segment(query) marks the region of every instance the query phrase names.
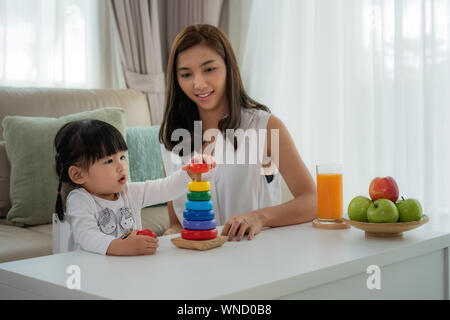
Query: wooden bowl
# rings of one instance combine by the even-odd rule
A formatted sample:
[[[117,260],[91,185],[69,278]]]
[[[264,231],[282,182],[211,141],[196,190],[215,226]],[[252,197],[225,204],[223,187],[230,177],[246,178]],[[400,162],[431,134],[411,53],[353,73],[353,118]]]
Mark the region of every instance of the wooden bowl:
[[[365,231],[366,236],[385,237],[391,237],[402,236],[403,232],[414,229],[428,222],[430,218],[424,214],[421,220],[417,221],[409,222],[385,223],[369,223],[349,220],[349,219],[342,218],[345,222],[358,229]]]

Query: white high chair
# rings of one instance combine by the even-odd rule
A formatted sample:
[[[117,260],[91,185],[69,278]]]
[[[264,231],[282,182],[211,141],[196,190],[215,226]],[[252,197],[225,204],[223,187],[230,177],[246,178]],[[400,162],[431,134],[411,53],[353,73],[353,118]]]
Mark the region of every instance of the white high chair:
[[[52,222],[53,244],[53,254],[68,252],[68,247],[71,231],[69,222],[65,219],[62,223],[55,212],[52,216]]]

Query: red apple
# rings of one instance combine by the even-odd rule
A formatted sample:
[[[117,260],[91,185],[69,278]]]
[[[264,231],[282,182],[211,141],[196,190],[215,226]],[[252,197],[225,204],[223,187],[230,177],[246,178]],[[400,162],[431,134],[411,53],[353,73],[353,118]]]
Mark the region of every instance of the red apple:
[[[373,202],[374,200],[381,199],[387,199],[395,203],[399,196],[399,191],[398,186],[395,180],[392,177],[388,176],[386,177],[377,177],[372,180],[369,187],[369,194]]]

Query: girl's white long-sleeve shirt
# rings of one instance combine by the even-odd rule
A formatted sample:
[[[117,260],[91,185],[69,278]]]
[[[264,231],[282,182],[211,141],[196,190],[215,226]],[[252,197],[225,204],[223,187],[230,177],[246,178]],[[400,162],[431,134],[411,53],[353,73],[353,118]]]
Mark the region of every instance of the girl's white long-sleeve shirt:
[[[71,227],[71,235],[69,239],[69,251],[80,249],[101,254],[106,254],[109,244],[115,239],[119,238],[126,232],[130,230],[142,229],[141,214],[141,208],[166,202],[185,194],[190,178],[186,171],[179,170],[165,178],[140,182],[127,183],[123,191],[119,193],[117,200],[112,201],[100,198],[91,194],[82,187],[69,192],[66,203],[66,216]]]

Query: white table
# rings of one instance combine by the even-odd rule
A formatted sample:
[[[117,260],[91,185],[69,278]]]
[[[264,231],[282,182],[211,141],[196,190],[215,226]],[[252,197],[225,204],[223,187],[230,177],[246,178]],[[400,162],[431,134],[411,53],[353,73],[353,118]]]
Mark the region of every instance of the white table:
[[[366,238],[364,232],[353,228],[345,230],[319,230],[311,227],[311,223],[264,230],[251,241],[227,242],[222,247],[203,252],[176,248],[170,241],[171,236],[159,237],[159,249],[155,255],[134,257],[110,257],[79,251],[5,263],[0,264],[0,299],[53,298],[59,299],[90,298],[109,299],[449,299],[449,271],[450,219],[446,217],[437,220],[430,216],[430,222],[419,228],[405,233],[401,238]],[[66,272],[69,265],[79,266],[81,290],[66,288],[66,281],[70,275]],[[367,279],[373,275],[366,272],[370,265],[377,265],[380,269],[380,289],[367,289]]]

